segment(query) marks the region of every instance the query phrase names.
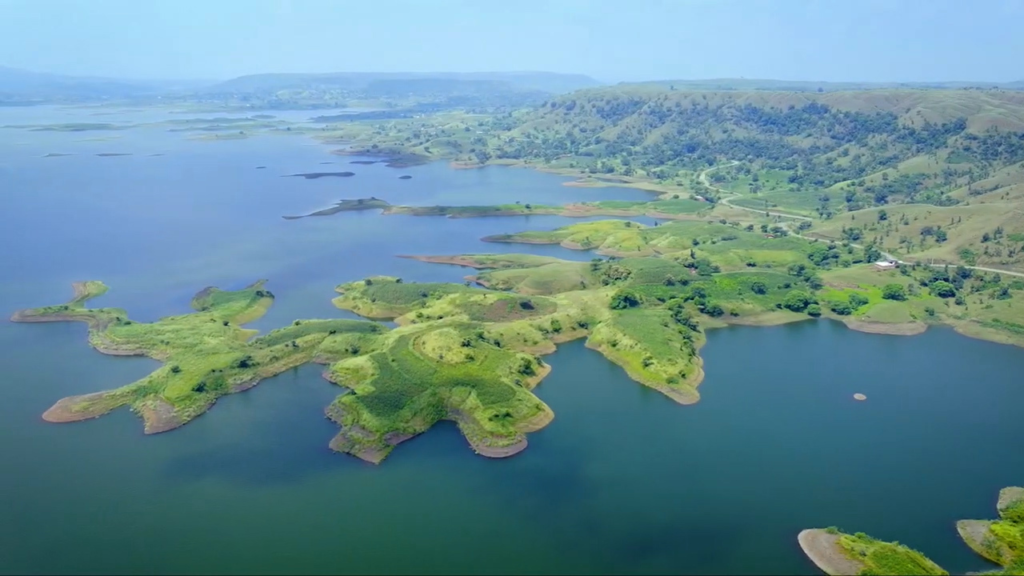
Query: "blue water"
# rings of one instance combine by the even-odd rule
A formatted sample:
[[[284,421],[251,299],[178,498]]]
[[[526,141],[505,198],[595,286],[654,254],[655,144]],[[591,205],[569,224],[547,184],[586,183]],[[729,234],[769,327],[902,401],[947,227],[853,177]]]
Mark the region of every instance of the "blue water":
[[[554,370],[536,391],[557,413],[552,425],[530,436],[530,448],[508,461],[474,456],[453,425],[443,424],[401,446],[379,468],[331,451],[326,444],[337,430],[322,410],[340,391],[320,377],[321,366],[303,366],[219,401],[208,414],[171,433],[144,437],[139,420],[127,410],[77,424],[47,425],[38,416],[58,398],[124,385],[158,365],[149,359],[106,357],[88,348],[84,325],[0,323],[0,364],[5,396],[0,405],[0,573],[545,573],[816,574],[794,539],[801,528],[834,525],[913,545],[953,572],[986,567],[956,537],[955,519],[993,517],[997,489],[1022,482],[1024,462],[1014,457],[1024,424],[1014,410],[1024,402],[1024,391],[1012,376],[1024,372],[1024,353],[1016,348],[967,339],[941,328],[913,337],[867,335],[824,320],[772,328],[728,328],[708,333],[701,402],[684,408],[628,379],[621,369],[574,341],[547,358]],[[265,277],[278,299],[256,328],[268,330],[298,318],[344,316],[329,302],[336,284],[377,273],[424,281],[459,281],[469,270],[402,259],[395,255],[516,251],[586,260],[592,255],[550,246],[481,243],[480,236],[565,225],[578,220],[546,216],[470,219],[421,218],[364,212],[288,221],[280,217],[323,207],[340,198],[375,196],[401,204],[539,202],[644,197],[636,190],[568,188],[555,176],[511,168],[456,171],[440,163],[404,169],[349,164],[322,145],[295,135],[216,142],[189,141],[181,134],[148,128],[117,132],[117,140],[95,141],[96,133],[42,133],[0,129],[0,180],[3,184],[1,312],[65,301],[75,280],[102,279],[112,287],[99,303],[124,307],[139,321],[187,311],[191,295],[205,286],[239,287]],[[310,180],[280,177],[293,172],[356,171],[354,178]],[[131,152],[132,156],[96,157],[99,152]],[[8,110],[0,110],[0,125],[11,123]],[[51,151],[75,155],[43,159]]]

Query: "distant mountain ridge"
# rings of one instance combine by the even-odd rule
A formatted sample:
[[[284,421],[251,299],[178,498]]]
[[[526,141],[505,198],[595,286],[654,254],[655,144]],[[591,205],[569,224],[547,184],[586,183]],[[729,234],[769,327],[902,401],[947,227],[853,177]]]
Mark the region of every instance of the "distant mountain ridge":
[[[537,105],[548,99],[582,91],[608,89],[633,93],[669,91],[686,92],[780,92],[787,93],[840,92],[876,90],[961,90],[967,89],[1024,91],[1024,80],[1003,83],[983,82],[913,82],[909,83],[789,81],[785,80],[730,78],[691,80],[664,80],[610,84],[582,74],[528,71],[514,72],[432,72],[428,73],[396,72],[272,73],[245,75],[222,81],[121,79],[44,73],[0,66],[0,103],[27,103],[129,99],[145,101],[158,98],[212,101],[224,100],[243,105],[305,105],[381,100],[419,104],[432,102],[445,107],[502,105],[508,107]]]
[[[167,92],[186,89],[193,89],[205,83],[201,81],[179,80],[137,80],[82,76],[75,76],[38,72],[0,66],[0,95],[30,99],[48,100],[53,99],[96,99],[129,97]]]
[[[227,92],[241,93],[250,92],[314,88],[330,88],[356,91],[369,89],[374,86],[388,85],[396,86],[403,82],[413,84],[427,84],[432,82],[437,86],[446,86],[449,91],[461,86],[471,89],[487,86],[490,90],[533,91],[560,94],[602,85],[599,81],[585,75],[542,72],[410,73],[354,73],[340,72],[336,73],[302,74],[298,73],[277,73],[245,75],[208,87],[203,91],[208,93]]]
[[[620,82],[618,86],[648,86],[681,90],[714,91],[769,91],[792,92],[817,92],[908,89],[991,89],[1024,90],[1024,80],[1009,82],[959,81],[909,82],[860,82],[796,81],[764,79],[724,78],[711,79],[681,80],[661,80],[634,82]]]

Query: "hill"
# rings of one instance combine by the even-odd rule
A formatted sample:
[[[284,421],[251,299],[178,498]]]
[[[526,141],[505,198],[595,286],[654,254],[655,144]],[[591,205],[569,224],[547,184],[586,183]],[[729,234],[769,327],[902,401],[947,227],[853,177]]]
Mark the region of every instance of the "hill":
[[[99,100],[128,98],[169,93],[186,89],[194,89],[202,85],[201,81],[173,80],[127,80],[93,77],[74,76],[36,72],[0,66],[0,103],[8,102],[32,103],[37,102]]]
[[[896,82],[826,82],[775,80],[768,79],[722,78],[716,79],[682,80],[663,80],[635,83],[624,83],[619,85],[637,84],[658,86],[664,88],[683,90],[710,90],[717,91],[728,90],[749,91],[754,90],[777,91],[812,92],[850,91],[889,89],[996,89],[1017,90],[1024,89],[1024,81],[1004,83],[976,81]]]
[[[740,211],[776,220],[787,217],[800,219],[802,229],[823,238],[874,242],[892,254],[913,254],[940,262],[1024,269],[1024,217],[1024,92],[1009,90],[949,89],[891,89],[815,91],[727,90],[681,90],[670,85],[651,83],[596,87],[557,96],[536,107],[487,116],[440,115],[347,128],[336,126],[331,140],[353,144],[352,151],[410,153],[427,158],[449,158],[464,166],[488,163],[525,164],[581,177],[574,185],[639,187],[662,193],[665,199],[723,202],[714,212],[728,218]]]
[[[406,84],[415,91],[427,86],[449,92],[476,91],[486,87],[492,90],[545,92],[552,94],[560,94],[580,89],[598,86],[599,82],[585,75],[542,72],[482,72],[478,73],[343,73],[299,74],[285,73],[248,75],[235,78],[209,87],[203,92],[212,93],[245,93],[287,90],[329,88],[356,92],[370,90],[382,86],[394,87]]]
[[[742,164],[732,173],[715,174],[719,183],[747,178],[745,191],[760,192],[770,180],[776,191],[850,190],[852,196],[843,200],[853,209],[901,198],[941,204],[955,203],[954,191],[988,177],[994,170],[1024,160],[1024,92],[997,90],[890,90],[814,92],[728,91],[683,91],[652,84],[589,89],[561,96],[534,110],[495,120],[493,154],[495,158],[567,163],[593,174],[642,175],[664,181],[677,179],[681,171],[696,171],[729,160]]]
[[[422,110],[433,110],[459,108],[473,109],[501,107],[507,109],[536,106],[554,95],[599,84],[588,76],[539,72],[518,72],[514,73],[340,73],[318,74],[263,74],[243,76],[208,87],[191,95],[191,99],[230,105],[270,108],[291,107],[333,107],[416,108]]]

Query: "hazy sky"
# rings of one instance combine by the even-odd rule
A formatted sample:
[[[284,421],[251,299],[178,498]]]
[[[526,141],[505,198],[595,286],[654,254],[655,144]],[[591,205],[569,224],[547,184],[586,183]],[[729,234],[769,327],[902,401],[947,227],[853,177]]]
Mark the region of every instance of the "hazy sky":
[[[1024,0],[273,0],[0,0],[0,65],[59,73],[146,78],[222,78],[263,72],[396,71],[486,71],[541,70],[585,73],[606,81],[727,77],[823,80],[898,81],[955,80],[1024,80]]]

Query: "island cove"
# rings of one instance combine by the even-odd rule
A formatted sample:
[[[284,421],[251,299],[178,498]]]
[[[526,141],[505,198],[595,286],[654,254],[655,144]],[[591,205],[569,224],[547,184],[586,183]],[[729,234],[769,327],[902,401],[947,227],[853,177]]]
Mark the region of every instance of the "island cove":
[[[609,256],[582,263],[535,255],[406,256],[429,262],[461,265],[481,270],[464,284],[403,282],[400,278],[378,276],[339,285],[334,305],[371,319],[395,319],[394,330],[371,320],[300,320],[262,336],[242,327],[264,315],[275,299],[262,280],[240,291],[203,290],[191,301],[194,312],[146,323],[132,321],[123,309],[85,307],[88,300],[107,291],[101,282],[76,283],[70,303],[16,312],[13,322],[83,321],[89,324],[89,342],[102,353],[147,356],[165,365],[138,381],[117,389],[61,399],[43,415],[50,422],[68,422],[97,417],[125,405],[143,417],[147,434],[179,427],[211,408],[219,397],[251,388],[261,380],[310,361],[328,365],[323,376],[347,389],[325,411],[341,428],[330,447],[377,463],[398,444],[443,420],[454,421],[477,453],[497,457],[513,455],[527,446],[527,435],[551,422],[553,411],[531,392],[550,370],[539,356],[553,352],[557,344],[579,338],[624,369],[631,378],[682,404],[696,403],[703,374],[699,351],[705,340],[704,329],[734,324],[772,325],[822,316],[838,319],[857,331],[906,334],[921,332],[931,323],[948,323],[966,335],[1022,345],[1020,286],[972,271],[903,266],[880,272],[863,249],[783,235],[775,237],[734,225],[689,220],[648,227],[630,221],[608,220],[579,223],[559,229],[490,237],[495,242],[552,243]]]
[[[918,575],[943,575],[948,573],[921,553],[895,542],[882,542],[862,533],[846,534],[834,528],[803,530],[798,536],[798,542],[805,553],[824,573],[834,576],[853,574]],[[955,526],[963,541],[978,554],[1002,569],[985,572],[985,574],[1014,575],[1024,574],[1024,487],[1007,487],[1000,491],[996,506],[1000,520],[959,520]]]

